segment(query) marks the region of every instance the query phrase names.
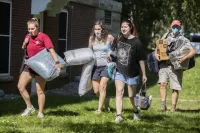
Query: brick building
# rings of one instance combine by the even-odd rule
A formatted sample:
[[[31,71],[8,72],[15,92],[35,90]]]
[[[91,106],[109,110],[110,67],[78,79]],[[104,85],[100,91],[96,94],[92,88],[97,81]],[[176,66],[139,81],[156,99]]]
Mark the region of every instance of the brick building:
[[[119,32],[120,16],[122,6],[121,3],[111,0],[83,0],[85,1],[77,0],[41,0],[0,0],[0,16],[3,20],[1,18],[0,33],[1,48],[0,51],[0,63],[1,61],[0,70],[0,89],[4,90],[6,94],[7,93],[18,93],[17,84],[19,75],[19,71],[21,66],[23,54],[23,50],[21,49],[21,45],[25,35],[27,34],[26,22],[33,16],[39,17],[40,25],[40,31],[48,34],[52,41],[55,47],[56,52],[62,57],[64,52],[68,50],[86,47],[88,46],[88,40],[91,29],[95,21],[100,19],[104,20],[110,33],[115,35]],[[74,76],[80,76],[82,66],[72,66],[67,68],[68,75],[61,78],[54,79],[54,80],[47,83],[47,89],[49,89],[63,86],[66,83],[73,80]]]

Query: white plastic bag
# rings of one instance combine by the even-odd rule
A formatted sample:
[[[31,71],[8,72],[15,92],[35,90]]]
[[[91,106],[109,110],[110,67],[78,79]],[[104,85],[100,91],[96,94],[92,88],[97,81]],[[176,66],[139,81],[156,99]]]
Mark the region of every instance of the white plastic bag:
[[[81,77],[79,85],[79,92],[78,92],[80,96],[82,96],[88,92],[88,91],[92,89],[92,81],[91,77],[92,73],[92,70],[94,66],[95,61],[94,59],[92,60],[83,66],[82,70]]]
[[[47,49],[44,49],[32,57],[28,59],[25,59],[25,64],[26,64],[33,70],[47,81],[50,81],[54,79],[59,76],[60,72],[58,70],[51,54]],[[61,71],[65,70],[67,66],[66,67],[66,62],[59,56],[57,54],[58,59],[62,66]]]
[[[89,62],[94,59],[94,55],[92,49],[90,48],[81,48],[79,49],[71,50],[64,52],[65,58],[65,62],[66,60],[67,65],[71,66],[72,65],[80,65],[85,64]]]

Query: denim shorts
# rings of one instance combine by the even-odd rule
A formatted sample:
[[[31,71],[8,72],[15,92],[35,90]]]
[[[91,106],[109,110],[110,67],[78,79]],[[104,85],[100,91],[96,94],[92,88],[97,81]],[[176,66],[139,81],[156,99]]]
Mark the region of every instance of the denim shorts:
[[[125,76],[118,72],[116,72],[115,76],[115,80],[119,80],[124,82],[125,83],[129,85],[135,85],[139,83],[139,76],[133,77],[134,78],[130,78],[126,76]]]
[[[109,78],[108,71],[108,67],[106,66],[94,66],[92,72],[92,80],[99,80],[102,78],[100,77],[105,77]]]

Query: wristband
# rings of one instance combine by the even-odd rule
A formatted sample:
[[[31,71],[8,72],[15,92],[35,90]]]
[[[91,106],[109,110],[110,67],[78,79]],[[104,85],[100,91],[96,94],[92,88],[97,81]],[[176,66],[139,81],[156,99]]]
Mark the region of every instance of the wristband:
[[[56,61],[55,64],[60,64],[60,62],[58,61]]]

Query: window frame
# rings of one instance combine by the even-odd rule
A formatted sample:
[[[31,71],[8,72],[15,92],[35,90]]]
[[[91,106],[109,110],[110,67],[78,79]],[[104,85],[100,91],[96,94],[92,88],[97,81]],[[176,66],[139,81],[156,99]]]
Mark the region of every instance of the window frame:
[[[10,22],[9,26],[10,24],[9,30],[9,34],[7,35],[0,34],[0,36],[9,37],[9,49],[8,53],[9,51],[8,64],[8,73],[0,73],[0,76],[10,76],[10,66],[11,62],[10,64],[11,60],[11,39],[12,41],[11,37],[12,33],[11,34],[12,30],[12,0],[0,0],[0,3],[6,3],[10,4]]]
[[[66,39],[60,38],[58,38],[58,42],[59,40],[63,41],[61,40],[66,40],[66,46],[65,50],[67,50],[67,46],[68,36],[67,32],[68,34],[68,14],[69,16],[68,11],[67,9],[63,9],[60,13],[66,13],[66,20],[67,18],[66,23]]]
[[[104,10],[104,14],[105,18],[104,16],[104,21],[106,25],[112,25],[112,12],[107,10]],[[107,19],[106,13],[108,15],[109,13],[110,17],[109,15],[110,18],[108,18]],[[110,20],[110,22],[106,22],[108,21],[108,19]]]
[[[69,13],[67,9],[62,9],[60,13],[66,13],[66,38],[65,39],[63,38],[58,37],[58,45],[59,45],[59,41],[64,41],[65,40],[66,41],[65,46],[65,50],[66,52],[68,48],[67,43],[68,45],[68,29],[69,19],[68,21],[69,17],[69,15],[68,17]],[[59,47],[60,46],[58,46],[58,47]]]

